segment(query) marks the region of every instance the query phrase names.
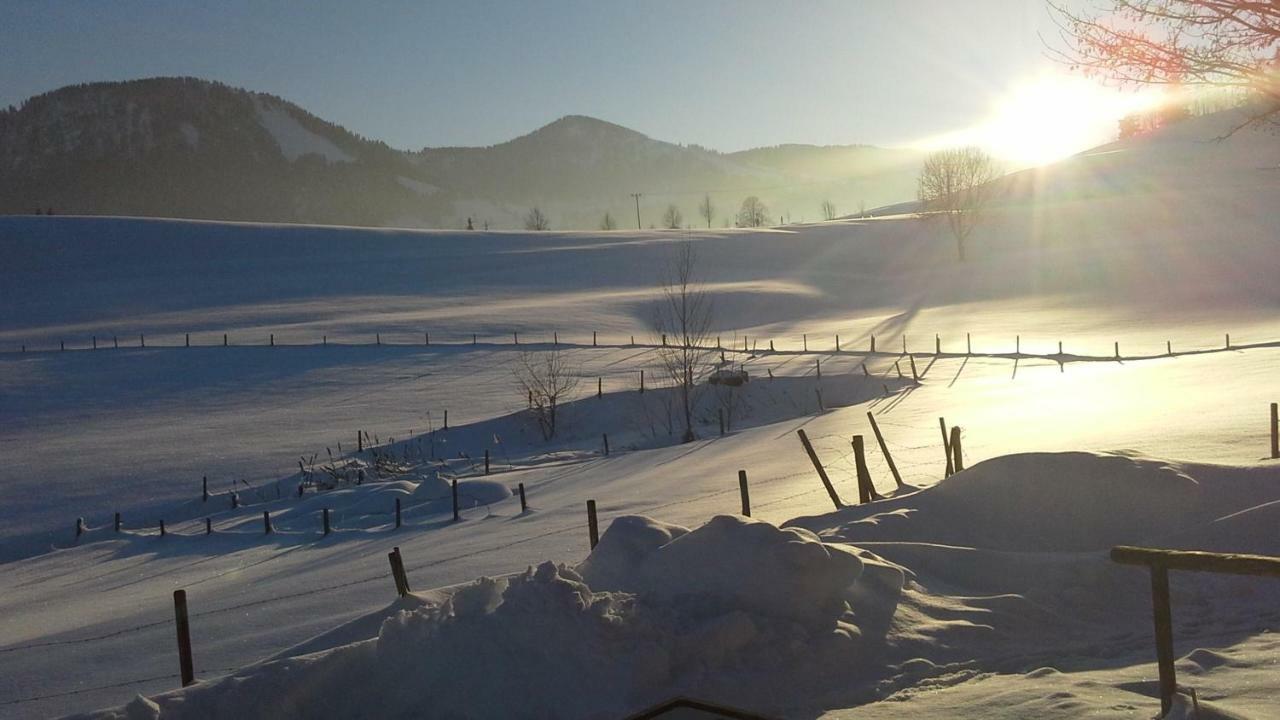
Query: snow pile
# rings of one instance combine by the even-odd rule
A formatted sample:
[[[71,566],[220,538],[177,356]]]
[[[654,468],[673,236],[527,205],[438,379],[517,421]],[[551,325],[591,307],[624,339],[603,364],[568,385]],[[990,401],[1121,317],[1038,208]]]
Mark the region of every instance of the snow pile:
[[[376,638],[327,651],[264,663],[226,678],[98,714],[100,718],[337,717],[615,717],[678,694],[690,693],[765,708],[798,703],[797,671],[824,674],[826,668],[848,669],[877,655],[857,625],[851,599],[877,597],[891,605],[902,587],[902,572],[866,554],[865,560],[850,549],[824,545],[811,533],[723,515],[692,531],[641,517],[618,518],[580,570],[547,562],[511,578],[483,578],[457,591],[445,603],[401,611],[384,622]]]
[[[794,520],[796,526],[819,530],[849,542],[864,540],[929,543],[1020,552],[1079,552],[1099,550],[1172,533],[1212,507],[1199,481],[1179,468],[1156,460],[1123,455],[1070,452],[1016,454],[990,459],[918,493],[869,506],[855,507],[833,516]]]

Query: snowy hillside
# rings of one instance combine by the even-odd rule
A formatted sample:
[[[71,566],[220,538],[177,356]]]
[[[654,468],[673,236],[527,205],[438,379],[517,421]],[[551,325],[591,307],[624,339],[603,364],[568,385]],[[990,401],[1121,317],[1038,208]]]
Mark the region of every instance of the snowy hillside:
[[[745,232],[482,233],[57,216],[0,218],[0,458],[0,714],[21,718],[91,712],[90,717],[620,717],[684,693],[778,717],[1152,717],[1158,710],[1147,572],[1107,560],[1115,543],[1279,555],[1280,465],[1269,458],[1269,403],[1280,402],[1277,233],[1275,136],[1251,130],[1212,144],[1213,116],[1017,176],[971,238],[971,259],[960,265],[944,225],[909,214]],[[1266,718],[1280,715],[1274,579],[1171,573],[1178,682],[1197,691],[1200,717]],[[683,445],[651,320],[660,276],[681,241],[691,242],[715,309],[713,364],[749,373],[746,386],[704,385],[693,414],[698,440]],[[578,379],[555,439],[544,440],[513,373],[520,357],[560,351]],[[179,690],[172,598],[176,588],[187,592],[197,684]],[[867,471],[882,500],[857,505],[855,436],[862,436]],[[962,440],[963,470],[946,478],[940,420]],[[835,507],[798,438],[803,429],[844,507]],[[398,547],[412,593],[398,597],[387,560]],[[590,548],[587,501],[599,507],[599,545]],[[746,471],[751,519],[742,518],[738,470]]]

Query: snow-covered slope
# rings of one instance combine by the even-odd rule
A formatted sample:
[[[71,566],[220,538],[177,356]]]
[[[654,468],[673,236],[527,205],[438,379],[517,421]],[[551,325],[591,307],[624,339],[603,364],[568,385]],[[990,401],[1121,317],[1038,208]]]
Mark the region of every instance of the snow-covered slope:
[[[1249,131],[1217,144],[1170,133],[1039,171],[1047,184],[1009,195],[975,232],[970,261],[955,264],[951,239],[938,224],[905,215],[753,232],[459,233],[68,217],[0,218],[0,458],[0,709],[24,719],[125,704],[135,716],[300,715],[315,707],[370,715],[455,710],[464,715],[557,714],[615,716],[683,691],[786,716],[874,717],[904,710],[928,717],[1153,715],[1149,590],[1143,571],[1109,564],[1104,548],[1118,542],[1275,553],[1276,468],[1269,456],[1268,403],[1280,400],[1273,175],[1274,137]],[[1276,715],[1274,582],[1174,574],[1175,634],[1183,683],[1199,690],[1201,703],[1256,718]],[[748,388],[730,398],[708,391],[696,416],[699,441],[679,445],[648,326],[658,275],[681,239],[695,244],[727,363],[750,371]],[[511,373],[516,357],[558,347],[582,378],[557,441],[541,440]],[[872,480],[891,499],[835,512],[795,434],[803,428],[843,500],[856,498],[851,435],[863,435]],[[199,685],[177,693],[170,592],[188,590]],[[961,427],[966,471],[945,480],[938,417]],[[386,553],[400,547],[413,589],[446,588],[395,601]],[[754,522],[715,517],[739,511],[738,469],[747,472]],[[590,554],[584,504],[597,502],[604,539]],[[904,484],[898,489],[866,416],[875,416]],[[1167,168],[1165,154],[1179,155],[1207,179],[1200,185]],[[590,690],[568,698],[554,689],[570,678]],[[461,493],[457,523],[446,490],[456,476]],[[360,429],[374,448],[352,453]],[[721,437],[717,410],[733,408]]]

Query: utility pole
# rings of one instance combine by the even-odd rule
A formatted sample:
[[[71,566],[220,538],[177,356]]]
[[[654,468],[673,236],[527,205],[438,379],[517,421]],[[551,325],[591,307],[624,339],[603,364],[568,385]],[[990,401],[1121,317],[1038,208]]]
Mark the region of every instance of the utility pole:
[[[640,215],[639,200],[643,193],[631,193],[631,196],[634,198],[636,206],[637,228],[642,230]]]

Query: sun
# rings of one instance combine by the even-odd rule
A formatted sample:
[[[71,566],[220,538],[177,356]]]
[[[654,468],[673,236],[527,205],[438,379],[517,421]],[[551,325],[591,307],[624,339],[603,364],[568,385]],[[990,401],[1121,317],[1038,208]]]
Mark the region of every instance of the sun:
[[[1116,139],[1118,121],[1127,114],[1156,105],[1161,95],[1155,91],[1138,92],[1117,90],[1086,78],[1055,72],[1047,72],[1015,84],[994,98],[988,118],[976,126],[931,138],[922,144],[929,149],[962,145],[979,145],[1014,169],[1044,165]]]

